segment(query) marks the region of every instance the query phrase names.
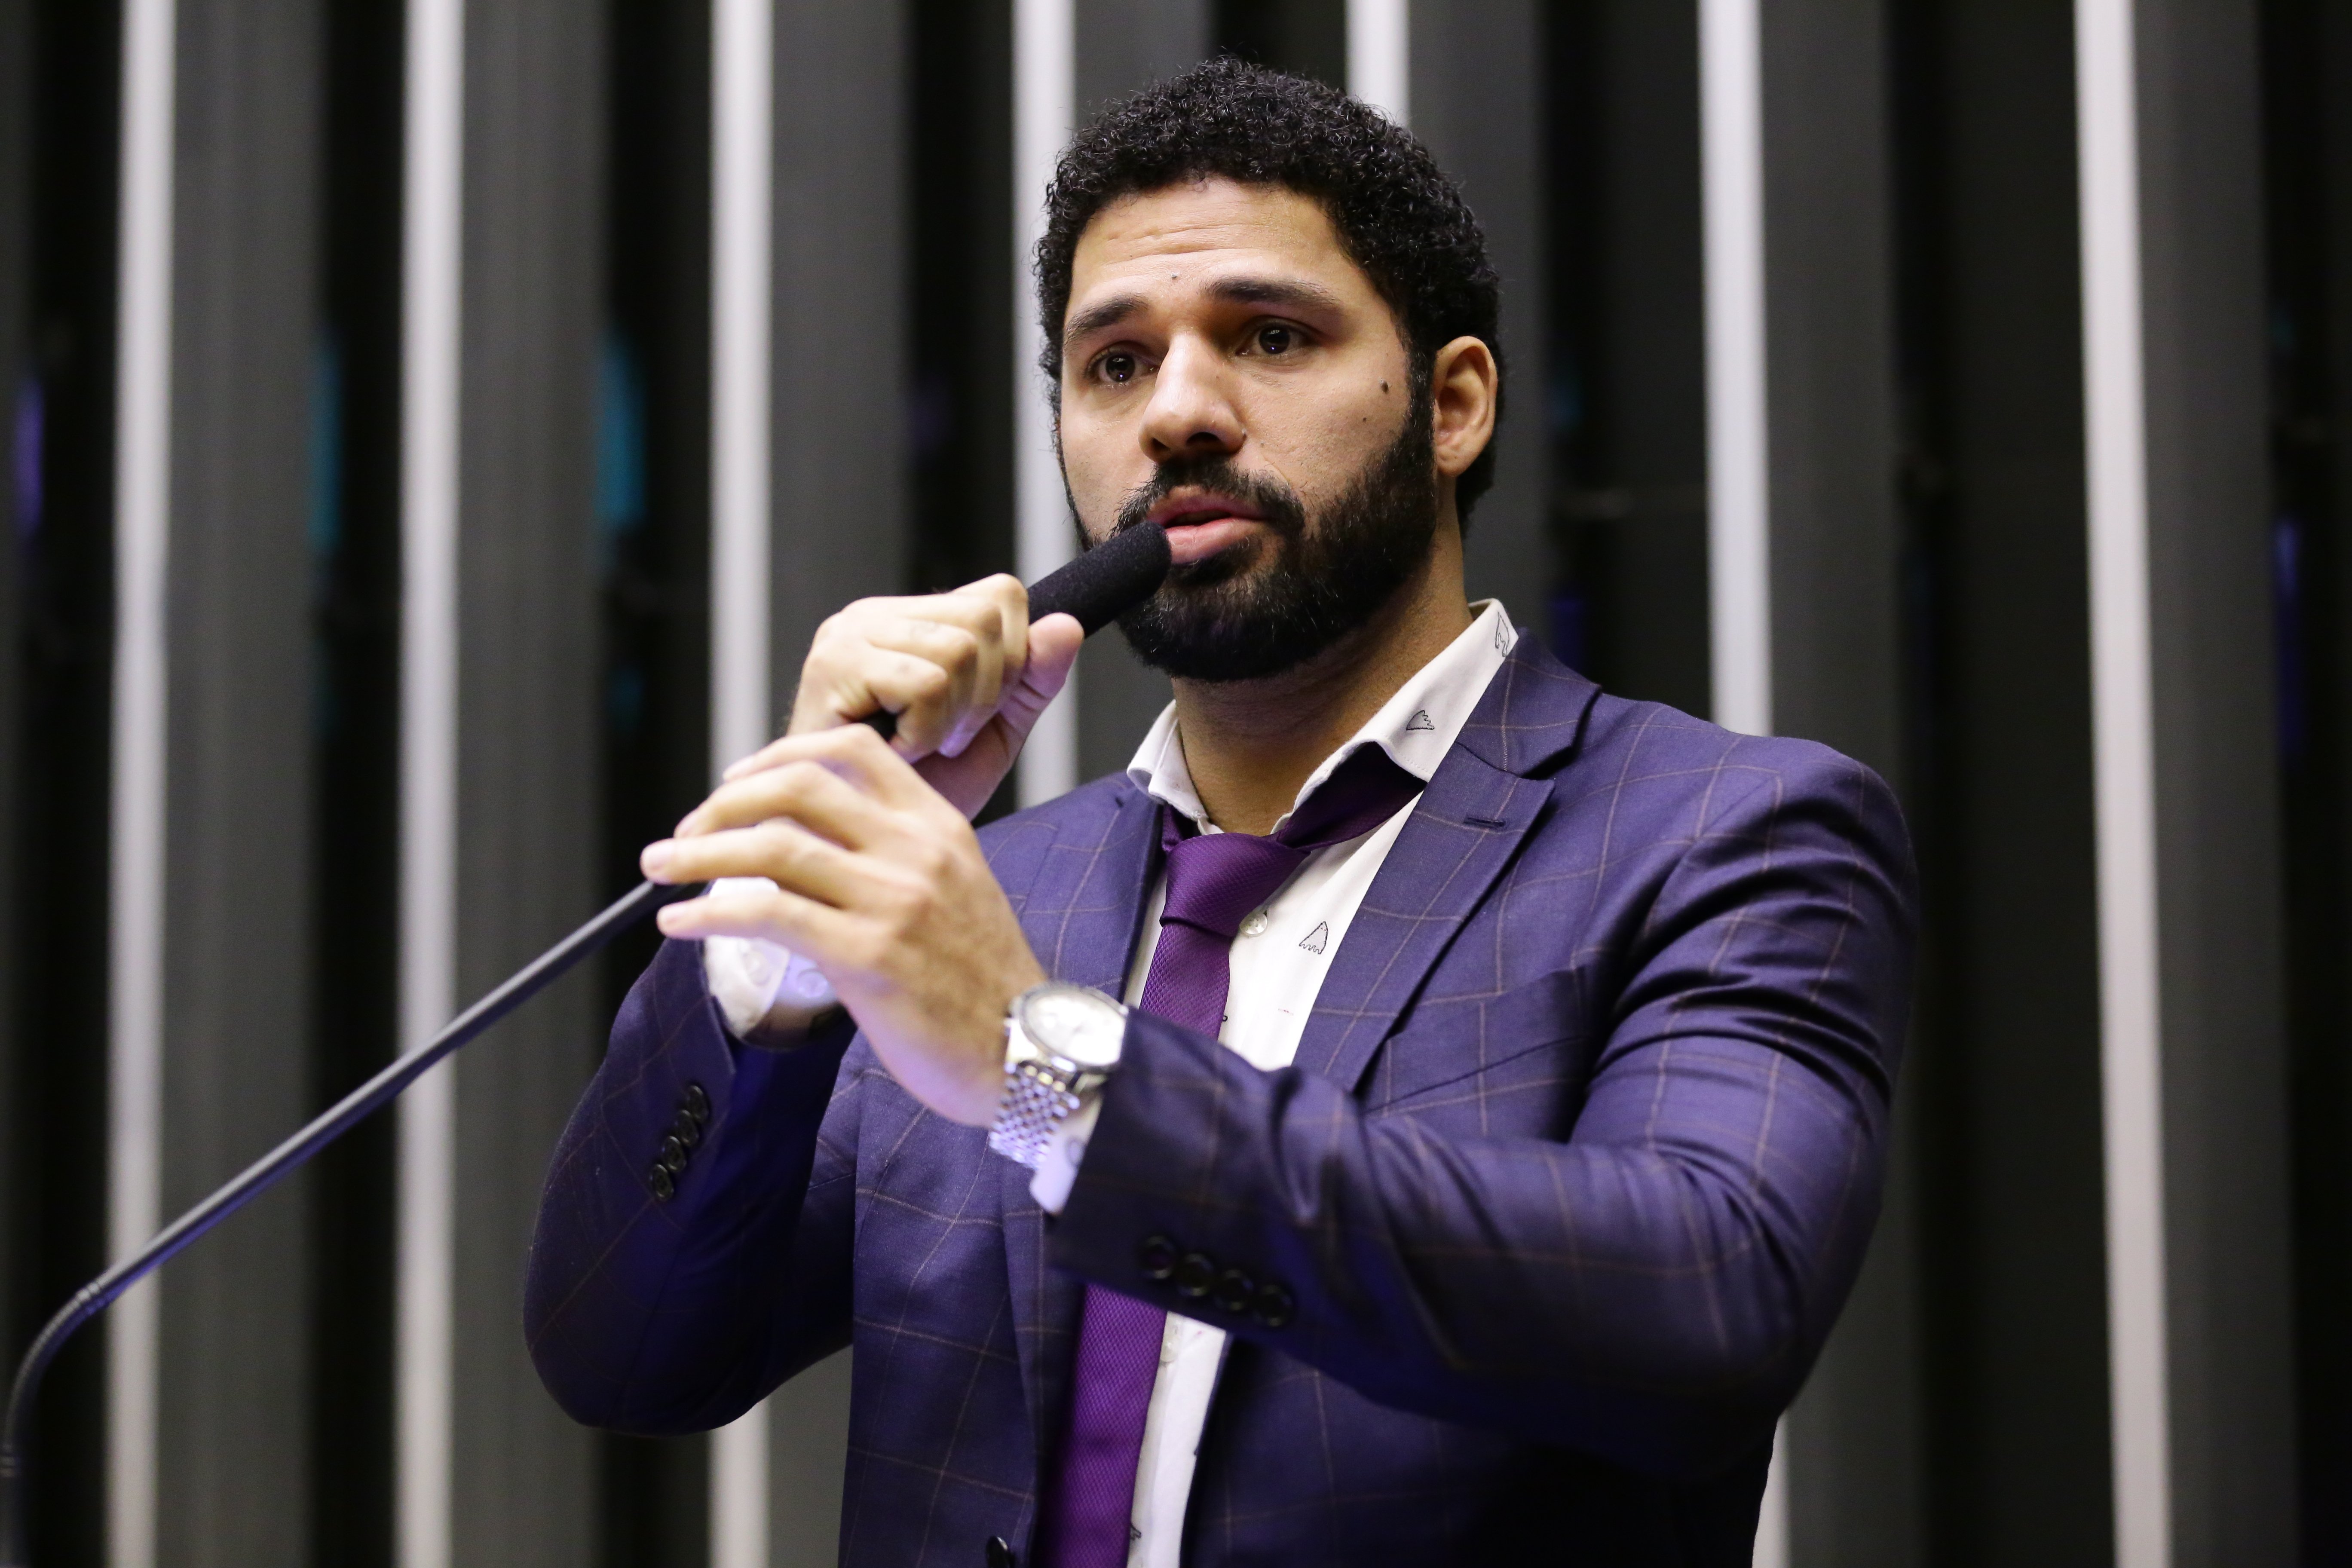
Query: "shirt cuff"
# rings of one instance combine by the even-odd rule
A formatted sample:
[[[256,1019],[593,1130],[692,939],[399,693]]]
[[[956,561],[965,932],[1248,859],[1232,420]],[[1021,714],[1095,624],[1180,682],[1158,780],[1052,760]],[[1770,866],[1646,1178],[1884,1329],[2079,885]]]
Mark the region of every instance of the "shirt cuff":
[[[780,945],[761,939],[719,936],[704,940],[705,983],[734,1037],[746,1041],[778,1005],[788,1005],[796,1014],[816,1014],[833,1006],[837,1000],[827,980],[814,964]],[[715,880],[709,891],[773,888],[774,883],[761,878],[730,878]]]
[[[1079,1106],[1061,1121],[1050,1137],[1030,1184],[1031,1195],[1047,1215],[1058,1215],[1066,1204],[1095,1125],[1099,1117],[1101,1091],[1097,1089],[1082,1093]]]

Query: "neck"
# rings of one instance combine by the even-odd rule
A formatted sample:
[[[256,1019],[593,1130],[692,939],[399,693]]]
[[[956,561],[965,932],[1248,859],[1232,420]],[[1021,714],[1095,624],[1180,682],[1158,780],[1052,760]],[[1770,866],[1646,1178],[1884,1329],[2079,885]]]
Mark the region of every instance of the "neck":
[[[1207,683],[1183,679],[1172,683],[1187,772],[1211,820],[1225,831],[1264,835],[1289,810],[1307,777],[1471,623],[1463,584],[1462,541],[1449,504],[1426,562],[1370,623],[1297,669],[1260,680]]]

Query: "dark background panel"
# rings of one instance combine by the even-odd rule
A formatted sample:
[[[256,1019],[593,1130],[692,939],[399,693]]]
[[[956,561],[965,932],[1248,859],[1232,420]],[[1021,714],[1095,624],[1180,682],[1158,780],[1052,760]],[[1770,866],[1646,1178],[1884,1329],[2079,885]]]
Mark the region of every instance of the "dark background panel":
[[[593,552],[597,363],[605,319],[603,257],[607,79],[604,18],[551,0],[477,0],[467,8],[462,480],[460,484],[457,996],[475,997],[573,926],[596,904],[602,797],[597,714],[601,609]],[[594,1440],[559,1411],[537,1381],[516,1330],[522,1271],[546,1158],[600,1054],[604,1025],[593,974],[565,980],[457,1063],[452,1499],[454,1562],[467,1568],[591,1562],[597,1532]]]
[[[1411,8],[1411,128],[1459,185],[1482,228],[1502,286],[1500,348],[1505,366],[1502,420],[1496,436],[1495,483],[1467,519],[1466,576],[1472,598],[1500,597],[1515,621],[1549,641],[1545,607],[1560,583],[1560,570],[1549,538],[1542,388],[1547,384],[1546,184],[1549,174],[1544,120],[1542,6],[1534,0],[1421,0]]]
[[[1824,742],[1874,768],[1901,793],[1908,781],[1902,742],[1901,545],[1895,437],[1891,93],[1885,5],[1844,0],[1790,0],[1762,11],[1760,46],[1773,730]],[[1886,1182],[1873,1244],[1844,1310],[1785,1427],[1791,1559],[1822,1567],[1920,1564],[1927,1555],[1919,1494],[1925,1483],[1919,1362],[1916,1092],[1899,1080]]]
[[[105,1186],[96,1152],[106,1147],[108,819],[111,646],[114,283],[120,37],[114,8],[70,0],[18,0],[24,181],[22,358],[7,368],[16,615],[5,668],[16,710],[0,757],[12,777],[9,984],[4,1040],[12,1072],[0,1199],[10,1214],[7,1342],[12,1353],[105,1260]],[[38,1414],[42,1467],[32,1545],[44,1563],[92,1566],[102,1559],[103,1337],[89,1334],[71,1347],[48,1377]]]
[[[908,26],[909,79],[907,384],[912,525],[910,591],[930,591],[967,583],[1013,565],[1013,416],[1005,389],[1015,342],[1030,342],[1032,310],[1015,313],[1012,173],[1012,10],[1010,0],[912,0]]]
[[[1704,714],[1709,710],[1704,325],[1696,6],[1658,6],[1641,0],[1554,0],[1546,12],[1549,346],[1545,381],[1520,376],[1517,439],[1542,437],[1549,458],[1545,521],[1562,574],[1544,613],[1553,650],[1612,690]],[[1513,606],[1524,620],[1539,607]]]
[[[2352,579],[2346,506],[2352,499],[2352,139],[2343,85],[2352,81],[2352,10],[2328,0],[2271,0],[2263,11],[2270,351],[2273,583],[2278,638],[2278,748],[2286,827],[2284,847],[2294,1203],[2301,1547],[2305,1563],[2352,1564],[2352,1168],[2342,1157],[2352,1131],[2352,1068],[2340,978],[2352,956],[2352,837],[2347,830],[2347,783],[2352,783],[2347,699],[2352,692]]]
[[[1913,653],[1907,807],[1921,856],[1927,930],[1910,1072],[1922,1171],[1923,1372],[1929,1395],[1927,1514],[1935,1562],[1956,1564],[2099,1563],[2111,1556],[2097,991],[2071,15],[2064,5],[1982,7],[1941,0],[1913,0],[1895,9],[1904,489],[1909,537],[1906,606]]]
[[[1345,90],[1347,84],[1347,0],[1216,0],[1212,25],[1215,48],[1278,70],[1308,77]]]
[[[2150,0],[2137,8],[2140,185],[2143,229],[2148,522],[2163,1046],[2166,1250],[2177,1563],[2288,1563],[2296,1556],[2285,1078],[2285,1018],[2277,740],[2258,19],[2255,0]]]
[[[389,1060],[396,1047],[398,942],[401,267],[404,13],[397,0],[327,0],[322,7],[319,316],[314,346],[309,607],[315,687],[310,704],[310,1110],[321,1110]],[[394,1119],[387,1114],[364,1124],[314,1165],[308,1251],[312,1316],[309,1444],[313,1489],[310,1555],[322,1568],[388,1568],[393,1553]]]
[[[311,628],[311,473],[317,416],[320,41],[318,7],[308,0],[213,0],[178,14],[171,378],[162,1053],[162,1212],[176,1215],[276,1143],[302,1121],[309,1099]],[[308,1451],[296,1440],[310,1411],[307,1178],[299,1176],[255,1203],[161,1278],[155,1550],[161,1561],[222,1565],[293,1559],[307,1546],[312,1501]]]
[[[20,642],[22,547],[17,520],[24,480],[16,447],[18,428],[36,395],[27,350],[32,105],[28,70],[34,37],[32,8],[26,0],[0,0],[0,410],[5,410],[11,461],[0,488],[0,646],[6,662],[0,665],[0,1019],[13,1025],[18,981],[16,934],[19,915],[15,834],[20,760],[19,713],[24,694],[16,659]],[[16,1201],[0,1200],[0,1349],[13,1353],[37,1307],[26,1300],[22,1241],[26,1217]],[[8,1028],[0,1046],[0,1127],[13,1134],[19,1101],[15,1031]],[[16,1172],[9,1170],[12,1198]]]
[[[904,75],[908,47],[907,0],[877,0],[848,7],[818,0],[783,0],[776,12],[772,508],[774,549],[773,700],[778,725],[789,710],[810,641],[822,619],[855,598],[897,592],[908,575],[910,555],[905,366],[908,114]]]
[[[709,781],[709,615],[711,8],[651,0],[613,0],[608,18],[604,328],[596,363],[593,546],[602,615],[597,721],[603,758],[599,902],[637,885],[639,848],[662,836],[705,794]],[[613,1433],[599,1435],[596,1560],[606,1568],[700,1568],[708,1563],[709,1466],[705,1438],[646,1439]],[[646,921],[614,942],[599,960],[600,999],[593,1024],[610,1018],[658,946],[659,933]]]

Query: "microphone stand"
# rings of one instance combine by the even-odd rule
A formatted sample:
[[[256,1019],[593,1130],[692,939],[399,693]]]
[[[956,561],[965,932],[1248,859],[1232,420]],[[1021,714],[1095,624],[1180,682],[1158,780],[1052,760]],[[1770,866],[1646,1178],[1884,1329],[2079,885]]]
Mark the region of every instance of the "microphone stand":
[[[42,1376],[68,1338],[138,1281],[396,1096],[437,1062],[473,1039],[650,910],[699,891],[696,885],[665,886],[646,882],[601,912],[475,1004],[426,1044],[395,1061],[159,1234],[140,1251],[81,1289],[48,1322],[21,1360],[0,1434],[0,1568],[30,1568],[26,1544],[26,1489],[31,1407]],[[1087,637],[1158,591],[1171,566],[1171,546],[1161,526],[1131,525],[1054,571],[1030,587],[1028,607],[1033,620],[1061,612],[1075,616]],[[859,720],[888,739],[896,733],[896,716],[884,710]]]
[[[0,1433],[0,1568],[31,1568],[26,1542],[31,1411],[44,1373],[71,1335],[135,1284],[394,1099],[436,1064],[478,1037],[653,910],[699,892],[698,884],[667,886],[646,881],[595,916],[474,1004],[425,1045],[401,1057],[154,1237],[144,1247],[80,1289],[49,1321],[20,1361]]]

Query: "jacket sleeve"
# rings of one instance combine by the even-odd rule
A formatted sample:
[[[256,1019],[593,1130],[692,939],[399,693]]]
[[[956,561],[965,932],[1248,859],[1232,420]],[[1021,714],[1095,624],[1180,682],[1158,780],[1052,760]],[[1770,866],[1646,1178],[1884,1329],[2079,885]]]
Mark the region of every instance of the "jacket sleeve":
[[[789,1052],[743,1047],[730,1036],[704,984],[699,943],[668,942],[632,990],[616,1019],[608,1052],[559,1142],[542,1194],[526,1281],[524,1331],[542,1382],[564,1410],[585,1424],[653,1435],[710,1429],[735,1418],[785,1378],[848,1342],[856,1075],[841,1071],[852,1032],[845,1023]],[[708,1107],[698,1134],[663,1198],[654,1170],[682,1114]]]
[[[1755,1450],[1801,1381],[1851,1287],[1876,1215],[1894,1074],[1907,1015],[1913,917],[1908,846],[1891,795],[1874,773],[1815,747],[1718,814],[1663,879],[1632,941],[1581,1108],[1564,1139],[1442,1136],[1409,1114],[1369,1110],[1343,1087],[1296,1068],[1263,1073],[1211,1039],[1138,1013],[1053,1246],[1053,1261],[1094,1281],[1205,1320],[1309,1364],[1392,1406],[1564,1445],[1662,1476],[1701,1476]]]

